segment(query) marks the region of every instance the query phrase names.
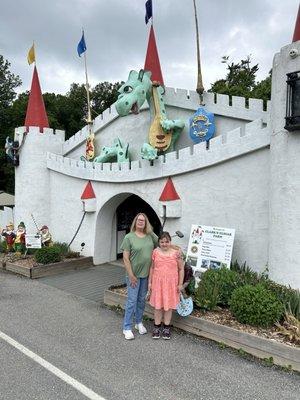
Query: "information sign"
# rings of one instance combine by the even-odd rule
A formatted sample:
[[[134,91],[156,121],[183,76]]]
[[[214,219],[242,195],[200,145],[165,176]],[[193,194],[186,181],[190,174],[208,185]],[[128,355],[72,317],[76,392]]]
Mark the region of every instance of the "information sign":
[[[26,248],[33,248],[38,249],[42,247],[41,242],[41,235],[37,234],[26,234],[25,237],[25,244]]]
[[[223,267],[230,268],[233,244],[234,240],[235,230],[227,228],[215,227],[199,225],[192,225],[187,252],[186,260],[193,268],[194,272],[197,271],[203,272],[208,269],[217,269]]]

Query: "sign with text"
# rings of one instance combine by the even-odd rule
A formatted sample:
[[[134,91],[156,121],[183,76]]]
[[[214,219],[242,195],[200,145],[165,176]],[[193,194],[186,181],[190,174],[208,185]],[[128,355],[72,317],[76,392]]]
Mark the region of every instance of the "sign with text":
[[[230,268],[233,244],[234,240],[235,230],[227,228],[205,226],[201,225],[192,225],[187,252],[186,260],[192,266],[194,271],[199,271],[203,272],[208,269],[217,269],[223,267]]]
[[[41,235],[37,234],[26,234],[25,237],[25,244],[26,248],[33,248],[38,249],[42,247],[41,244]]]

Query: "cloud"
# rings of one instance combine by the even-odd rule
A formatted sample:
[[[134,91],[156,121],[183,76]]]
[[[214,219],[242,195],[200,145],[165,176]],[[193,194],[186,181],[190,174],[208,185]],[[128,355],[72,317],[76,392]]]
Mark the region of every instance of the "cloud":
[[[77,56],[76,48],[81,36],[81,30],[84,26],[88,49],[87,54],[88,67],[91,84],[103,81],[118,81],[126,79],[130,69],[140,69],[144,64],[149,28],[144,22],[144,0],[54,0],[50,1],[30,0],[17,0],[13,2],[2,2],[0,18],[0,53],[11,62],[11,70],[20,76],[23,82],[22,91],[30,89],[32,70],[27,64],[26,55],[34,39],[36,44],[37,64],[43,91],[65,93],[73,82],[84,83],[83,61]],[[291,41],[298,8],[298,0],[256,0],[245,2],[234,0],[211,0],[204,5],[198,1],[198,17],[200,33],[202,73],[206,89],[217,79],[225,76],[225,69],[221,61],[222,55],[230,55],[236,62],[250,54],[254,63],[259,63],[260,69],[258,75],[259,79],[264,79],[271,67],[274,54]],[[197,77],[195,28],[193,1],[175,0],[154,1],[154,26],[164,79],[167,85],[190,89],[195,89]]]

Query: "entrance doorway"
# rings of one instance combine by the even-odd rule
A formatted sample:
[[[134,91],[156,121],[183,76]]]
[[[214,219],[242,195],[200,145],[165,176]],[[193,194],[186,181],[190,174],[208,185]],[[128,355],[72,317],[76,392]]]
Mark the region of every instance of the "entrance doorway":
[[[123,201],[116,209],[117,225],[117,258],[122,257],[122,253],[120,250],[120,246],[124,237],[130,230],[131,225],[134,218],[139,212],[146,214],[153,228],[154,232],[158,235],[160,231],[161,227],[161,223],[157,215],[150,205],[142,199],[136,195],[131,195]]]

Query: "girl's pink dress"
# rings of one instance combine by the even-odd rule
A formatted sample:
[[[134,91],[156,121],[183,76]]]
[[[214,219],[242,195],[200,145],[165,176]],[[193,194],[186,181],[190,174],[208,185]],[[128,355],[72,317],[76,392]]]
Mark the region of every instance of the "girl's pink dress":
[[[157,248],[153,251],[152,258],[154,264],[152,278],[151,293],[149,303],[156,309],[163,309],[166,311],[170,309],[176,309],[179,302],[178,283],[178,268],[177,261],[180,255],[178,251],[175,251],[170,254],[165,254]]]

